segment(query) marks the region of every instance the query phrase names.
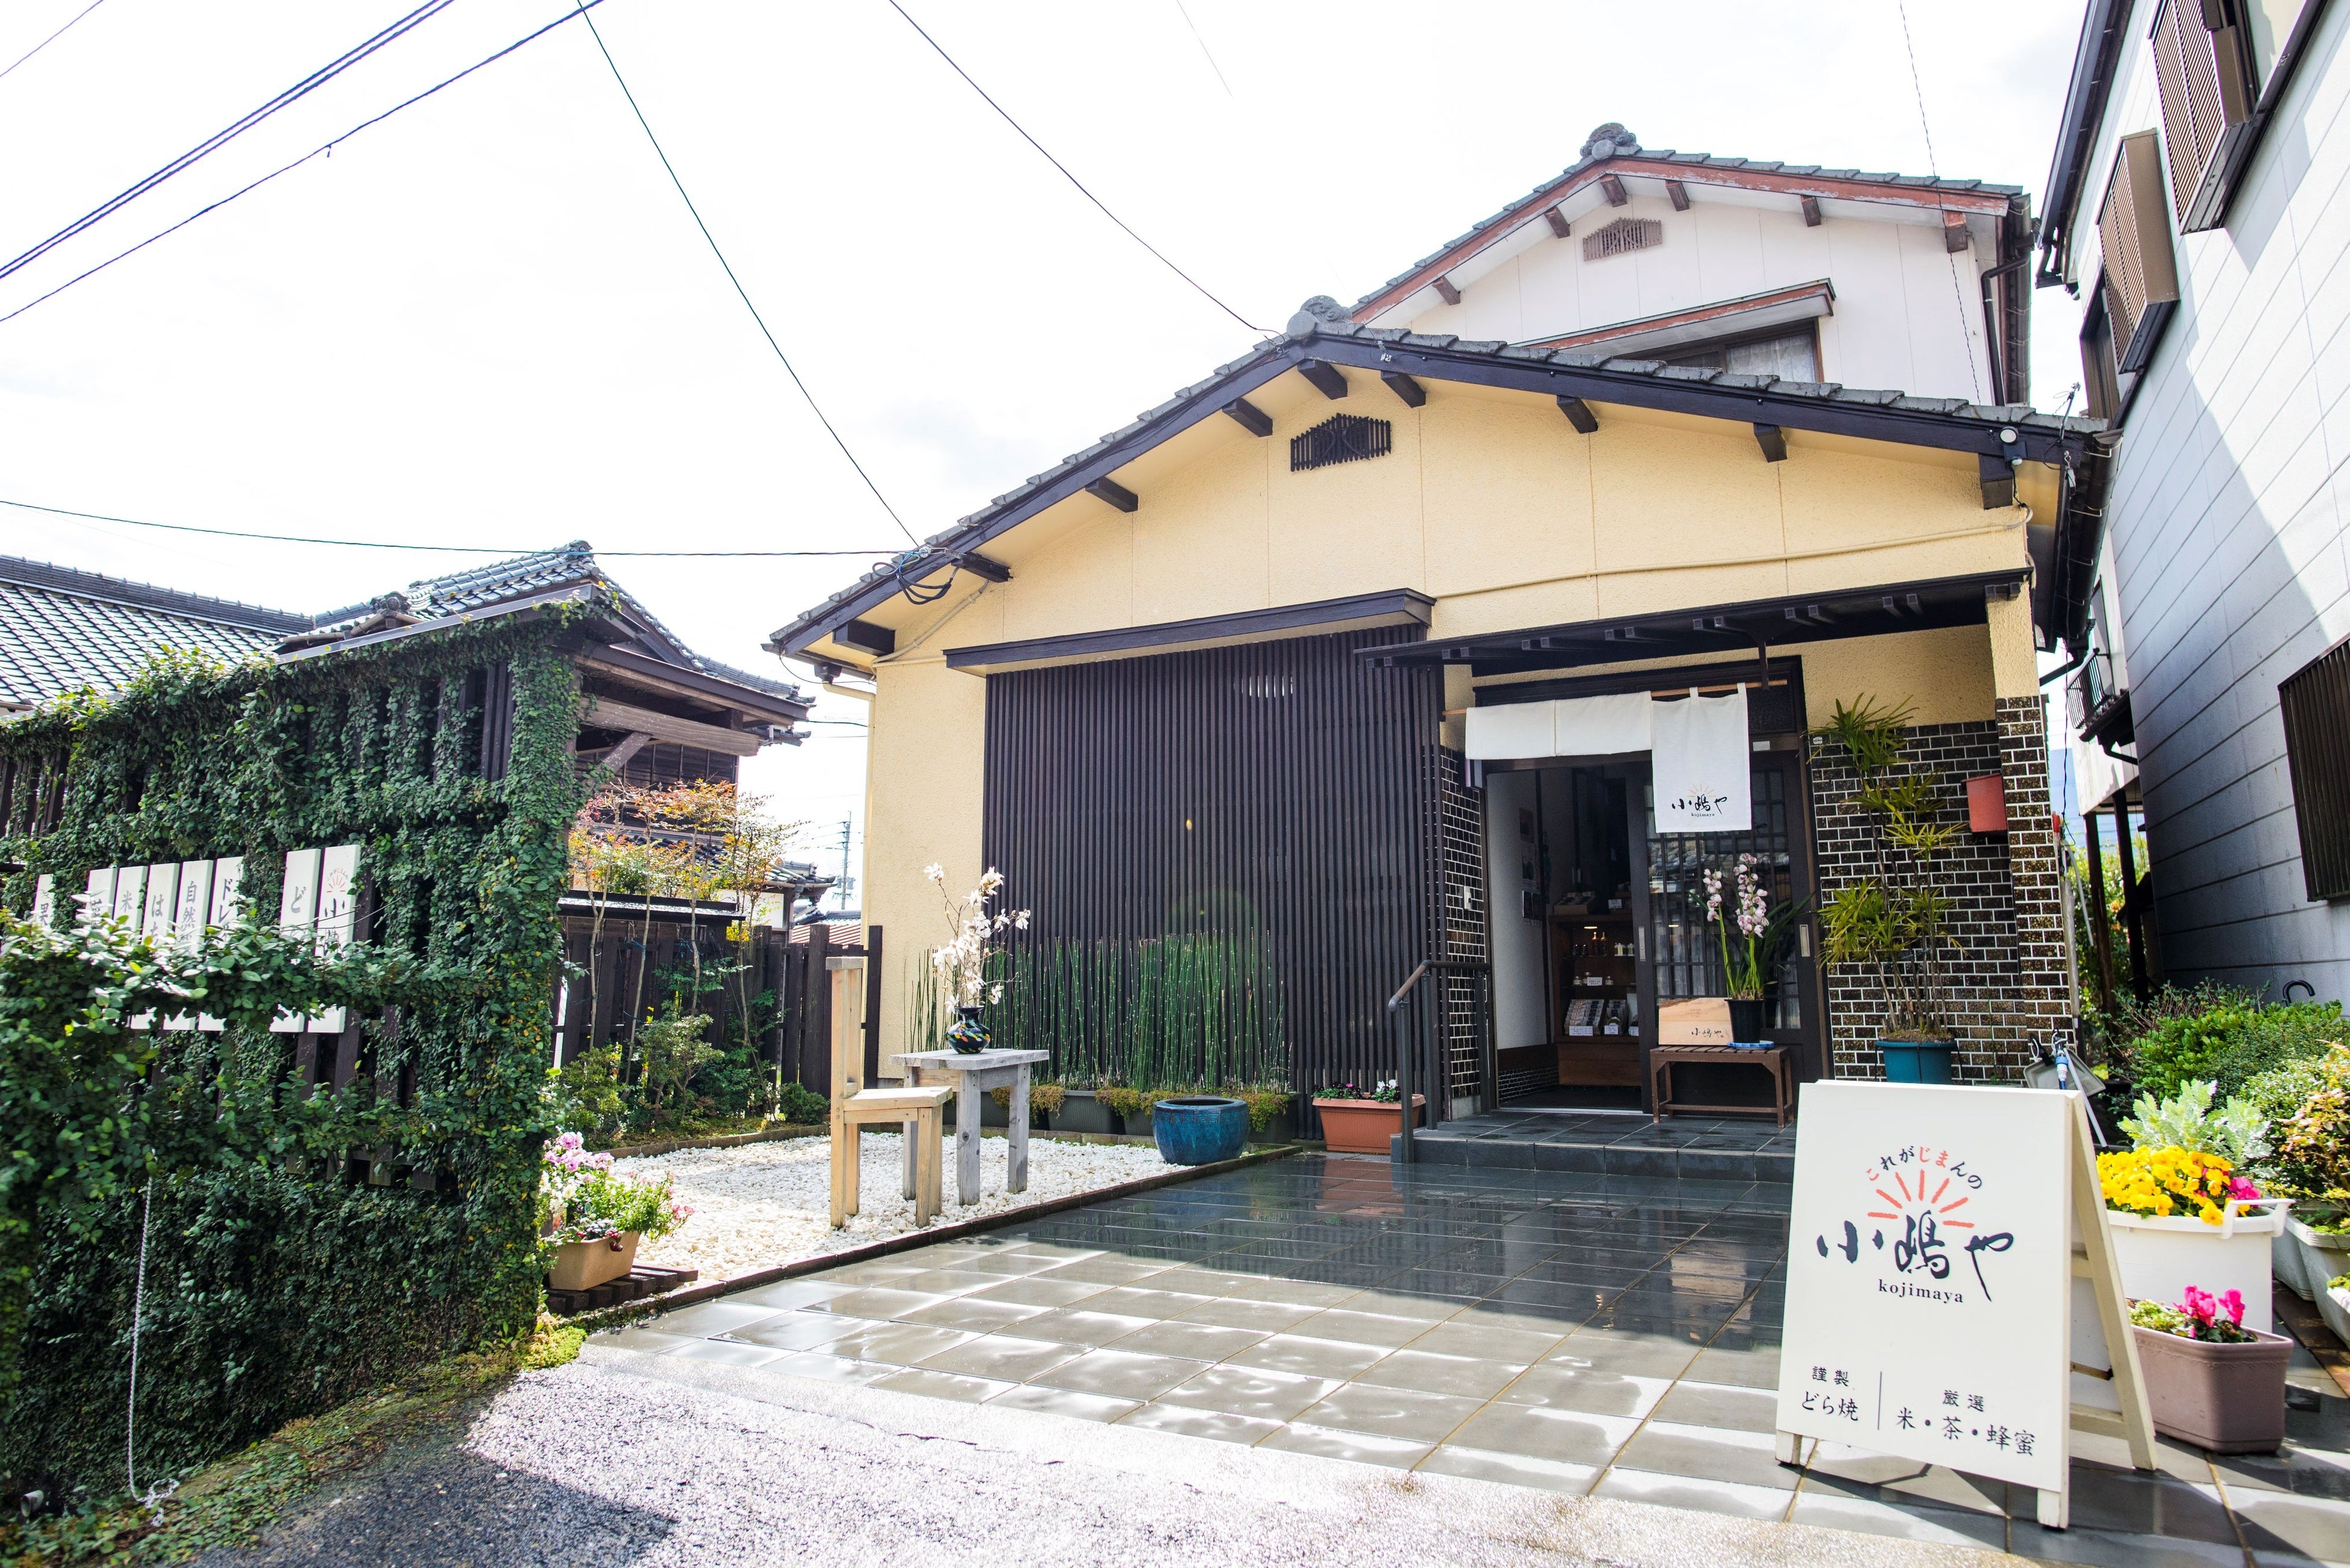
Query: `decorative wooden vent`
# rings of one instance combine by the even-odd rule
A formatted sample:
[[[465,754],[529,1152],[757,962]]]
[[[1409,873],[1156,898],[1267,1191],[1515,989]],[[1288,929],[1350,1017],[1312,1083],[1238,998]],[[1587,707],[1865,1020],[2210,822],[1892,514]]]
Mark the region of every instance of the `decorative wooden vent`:
[[[1663,238],[1662,220],[1627,218],[1618,219],[1586,236],[1582,242],[1585,261],[1593,261],[1659,245]]]
[[[1392,425],[1386,420],[1338,413],[1291,440],[1291,469],[1295,472],[1386,456],[1392,451]]]

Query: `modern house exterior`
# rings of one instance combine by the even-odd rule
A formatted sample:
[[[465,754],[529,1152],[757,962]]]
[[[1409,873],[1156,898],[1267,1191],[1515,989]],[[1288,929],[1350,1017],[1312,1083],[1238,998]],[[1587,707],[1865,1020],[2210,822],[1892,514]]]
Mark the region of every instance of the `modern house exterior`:
[[[2022,376],[2030,213],[2016,189],[1647,150],[1614,124],[1594,131],[1575,164],[1348,308],[1315,298],[1269,340],[779,628],[771,649],[873,685],[865,913],[892,933],[880,985],[885,1037],[901,1039],[920,1000],[920,933],[938,925],[932,862],[963,886],[992,864],[1034,920],[1014,957],[1212,936],[1265,971],[1232,993],[1277,1015],[1297,1087],[1395,1076],[1399,1050],[1385,1003],[1422,961],[1439,961],[1441,992],[1415,1049],[1436,1116],[1512,1103],[1638,1105],[1663,1002],[1722,991],[1701,877],[1754,855],[1776,897],[1819,903],[1865,861],[1850,771],[1805,738],[1841,700],[1908,708],[1914,726],[1905,766],[1935,773],[1939,813],[1954,824],[1962,1075],[2001,1080],[2072,1015],[2034,656],[2073,612],[2065,562],[2104,483],[2098,425],[2033,412]],[[1744,819],[1734,831],[1685,832],[1661,793],[1646,726],[1692,692],[1742,703]],[[1880,1008],[1853,975],[1821,973],[1815,914],[1806,913],[1778,983],[1767,1038],[1792,1048],[1803,1077],[1875,1073]],[[1011,998],[1072,1059],[1104,1022],[1080,1005]],[[1969,818],[1960,784],[1998,775],[2004,819]],[[1594,729],[1603,709],[1634,728]]]
[[[2131,854],[2130,815],[2142,811],[2152,871],[2132,895],[2106,960],[2123,979],[2215,977],[2275,996],[2297,981],[2329,997],[2350,996],[2350,794],[2349,566],[2345,560],[2344,393],[2350,381],[2343,178],[2350,167],[2350,60],[2343,57],[2350,15],[2320,0],[2090,0],[2049,180],[2035,279],[2080,298],[2085,408],[2117,429],[2111,492],[2098,526],[2077,535],[2088,588],[2065,628],[2069,742],[2092,854]]]

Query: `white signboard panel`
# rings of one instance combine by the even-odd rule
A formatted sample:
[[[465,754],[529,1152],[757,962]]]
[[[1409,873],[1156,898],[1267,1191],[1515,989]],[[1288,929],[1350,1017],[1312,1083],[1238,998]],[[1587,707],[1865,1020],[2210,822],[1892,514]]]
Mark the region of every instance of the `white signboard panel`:
[[[140,929],[144,912],[144,892],[146,867],[139,866],[116,868],[113,887],[113,915],[129,921],[134,930]]]
[[[211,863],[211,898],[207,925],[214,927],[229,926],[235,922],[243,903],[241,893],[242,857],[224,857]],[[224,1027],[224,1021],[210,1014],[199,1014],[198,1027],[206,1031],[221,1031]]]
[[[37,878],[31,919],[34,924],[45,927],[53,925],[55,918],[55,877],[50,874],[42,874]]]
[[[1657,704],[1652,722],[1653,797],[1656,830],[1663,834],[1748,831],[1752,826],[1751,746],[1745,693],[1742,685],[1730,694],[1712,698],[1691,693],[1688,700]]]
[[[317,916],[317,950],[325,954],[349,943],[354,934],[359,849],[356,844],[325,848],[320,857],[320,879]],[[334,1008],[310,1018],[308,1027],[313,1032],[339,1033],[346,1027],[345,1009]]]
[[[143,909],[139,922],[140,929],[152,941],[165,944],[172,940],[177,903],[178,862],[147,866],[143,869],[144,884]],[[134,1029],[152,1028],[155,1014],[151,1012],[134,1015],[128,1023]]]
[[[176,867],[177,892],[171,919],[173,940],[181,949],[192,954],[200,948],[207,920],[212,884],[212,862],[200,860],[184,862]],[[167,1030],[185,1030],[196,1027],[196,1016],[182,1012],[167,1016],[163,1024]]]
[[[1802,1089],[1777,1421],[1781,1429],[2057,1492],[2064,1487],[2069,1451],[2072,1312],[2071,1241],[2073,1104],[2063,1092],[1821,1081]]]
[[[118,868],[111,867],[92,868],[88,874],[85,894],[82,898],[81,914],[85,918],[111,913]]]
[[[290,936],[315,930],[321,857],[319,848],[290,850],[286,853],[281,898],[280,931]],[[273,1032],[301,1033],[306,1026],[302,1017],[283,1012],[271,1023]]]

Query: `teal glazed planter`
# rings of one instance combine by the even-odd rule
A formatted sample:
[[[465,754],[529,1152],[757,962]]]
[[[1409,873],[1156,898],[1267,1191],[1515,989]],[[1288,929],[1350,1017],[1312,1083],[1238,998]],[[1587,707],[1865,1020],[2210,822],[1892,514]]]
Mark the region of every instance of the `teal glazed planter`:
[[[1183,1096],[1159,1100],[1152,1108],[1152,1126],[1159,1152],[1170,1165],[1199,1166],[1236,1158],[1243,1150],[1248,1130],[1247,1106],[1241,1100],[1219,1096]]]
[[[1953,1083],[1954,1042],[1919,1042],[1879,1041],[1887,1082],[1930,1085],[1948,1085]]]

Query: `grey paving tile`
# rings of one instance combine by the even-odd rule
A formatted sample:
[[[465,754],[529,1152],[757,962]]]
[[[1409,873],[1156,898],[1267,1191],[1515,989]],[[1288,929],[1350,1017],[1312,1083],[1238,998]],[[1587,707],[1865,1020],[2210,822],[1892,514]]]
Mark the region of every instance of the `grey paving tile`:
[[[1242,1293],[1274,1282],[1263,1274],[1236,1272],[1193,1265],[1186,1265],[1167,1272],[1150,1282],[1153,1288],[1195,1294],[1204,1297],[1226,1296]],[[1259,1299],[1281,1299],[1276,1297],[1263,1297]]]
[[[903,1369],[897,1366],[862,1361],[815,1352],[786,1353],[765,1364],[764,1370],[829,1382],[851,1384],[870,1384]]]
[[[1390,1348],[1399,1347],[1430,1332],[1430,1325],[1422,1320],[1331,1308],[1300,1323],[1296,1331],[1313,1337]]]
[[[1054,1414],[1104,1423],[1115,1422],[1140,1406],[1138,1400],[1060,1389],[1036,1384],[1026,1384],[1014,1388],[988,1401],[993,1406]]]
[[[1821,1441],[1814,1449],[1804,1486],[1805,1492],[1819,1490],[1899,1506],[1916,1505],[1951,1511],[2007,1515],[2008,1483],[1844,1445]]]
[[[2241,1546],[2076,1527],[2062,1531],[2046,1530],[2031,1521],[2018,1519],[2011,1521],[2008,1550],[2016,1554],[2054,1563],[2087,1564],[2094,1568],[2242,1568],[2244,1554]]]
[[[1729,1349],[1709,1347],[1700,1351],[1683,1374],[1693,1381],[1774,1391],[1777,1386],[1779,1355],[1776,1350]]]
[[[788,1280],[752,1290],[731,1294],[724,1298],[727,1303],[787,1311],[847,1293],[857,1287],[826,1279],[804,1279]]]
[[[1229,1293],[1244,1300],[1302,1305],[1317,1309],[1332,1307],[1358,1293],[1361,1287],[1284,1278],[1247,1281],[1245,1287]]]
[[[807,1311],[792,1311],[756,1322],[728,1333],[727,1337],[733,1340],[785,1351],[820,1348],[851,1333],[880,1326],[867,1320]]]
[[[1064,1307],[1100,1294],[1115,1287],[1093,1282],[1023,1276],[1000,1282],[962,1298],[972,1301],[1054,1308]]]
[[[1553,1361],[1529,1367],[1496,1394],[1496,1400],[1502,1404],[1539,1406],[1595,1415],[1645,1417],[1671,1386],[1669,1379],[1636,1376],[1600,1368],[1581,1366]]]
[[[1618,1459],[1621,1467],[1660,1474],[1700,1478],[1750,1487],[1793,1490],[1802,1479],[1800,1470],[1776,1463],[1773,1435],[1669,1423],[1652,1417],[1626,1446]]]
[[[909,1252],[858,1264],[846,1265],[827,1271],[816,1277],[848,1287],[886,1286],[939,1264],[908,1262],[914,1255]]]
[[[1777,1396],[1775,1390],[1702,1383],[1684,1375],[1654,1410],[1658,1420],[1683,1425],[1765,1433],[1776,1431]]]
[[[1435,1447],[1419,1467],[1422,1470],[1538,1488],[1569,1495],[1583,1495],[1599,1473],[1598,1467],[1516,1454],[1480,1449],[1449,1443]]]
[[[2350,1439],[2333,1449],[2304,1448],[2289,1438],[2285,1449],[2275,1454],[2212,1456],[2210,1464],[2218,1478],[2233,1491],[2239,1489],[2273,1490],[2350,1501]]]
[[[639,1327],[630,1326],[619,1329],[602,1331],[591,1336],[589,1343],[603,1346],[638,1351],[648,1354],[670,1354],[695,1341],[692,1336],[661,1334]]]
[[[1217,1298],[1199,1293],[1150,1288],[1114,1287],[1085,1300],[1086,1310],[1154,1319],[1173,1318],[1206,1304]]]
[[[1493,1397],[1524,1370],[1523,1366],[1477,1357],[1440,1355],[1408,1347],[1383,1357],[1357,1376],[1360,1382],[1432,1393],[1472,1397],[1481,1400]]]
[[[926,1368],[1012,1383],[1025,1382],[1083,1354],[1082,1347],[1004,1334],[989,1334],[974,1338],[922,1359],[919,1365]]]
[[[1929,1507],[1908,1499],[1888,1501],[1817,1490],[1807,1484],[1798,1494],[1787,1516],[1790,1522],[1952,1546],[1978,1546],[1995,1551],[2005,1550],[2007,1531],[2005,1519],[1990,1514]]]
[[[1333,1379],[1274,1371],[1227,1363],[1207,1368],[1161,1396],[1159,1403],[1269,1419],[1277,1422],[1289,1421],[1326,1397],[1339,1385]]]
[[[1115,1253],[1100,1253],[1054,1266],[1044,1276],[1059,1282],[1100,1283],[1107,1286],[1130,1283],[1163,1272],[1168,1266],[1163,1261],[1125,1258]]]
[[[1339,1430],[1371,1433],[1429,1444],[1443,1440],[1482,1407],[1482,1398],[1418,1391],[1359,1382],[1343,1383],[1295,1419],[1312,1425]]]
[[[1695,1358],[1698,1347],[1679,1339],[1647,1333],[1631,1333],[1586,1327],[1564,1339],[1546,1359],[1565,1365],[1586,1366],[1638,1376],[1671,1378],[1680,1376]]]
[[[1228,1297],[1211,1301],[1182,1314],[1181,1320],[1279,1334],[1321,1309],[1309,1305]]]
[[[806,1305],[799,1310],[809,1313],[826,1313],[879,1321],[933,1306],[956,1296],[949,1293],[919,1292],[890,1286],[876,1286],[859,1289]]]
[[[1448,1445],[1596,1467],[1607,1464],[1639,1426],[1639,1420],[1548,1407],[1496,1404],[1479,1411],[1448,1439]]]
[[[1327,1340],[1295,1334],[1274,1335],[1227,1357],[1234,1365],[1312,1376],[1343,1379],[1355,1376],[1389,1354],[1385,1347]]]
[[[907,1367],[976,1337],[966,1332],[918,1324],[878,1324],[858,1328],[830,1342],[823,1348],[829,1355]]]
[[[1554,1352],[1565,1338],[1565,1334],[1479,1324],[1455,1318],[1438,1324],[1409,1342],[1409,1349],[1430,1354],[1465,1356],[1520,1366],[1536,1363]]]
[[[1388,1285],[1365,1290],[1338,1305],[1338,1310],[1365,1313],[1376,1315],[1408,1318],[1428,1324],[1449,1319],[1471,1303],[1473,1297],[1458,1297],[1427,1293],[1414,1294],[1392,1288]]]
[[[1627,1468],[1620,1464],[1609,1469],[1589,1494],[1743,1518],[1767,1520],[1783,1518],[1792,1504],[1792,1493],[1767,1487]]]
[[[653,1332],[682,1337],[707,1337],[732,1331],[778,1314],[780,1309],[757,1305],[743,1305],[723,1300],[703,1303],[664,1313],[645,1322],[642,1326]]]
[[[2118,1470],[2075,1463],[2071,1475],[2070,1526],[2225,1543],[2239,1540],[2219,1487],[2195,1484],[2172,1477]],[[2009,1487],[2009,1512],[2018,1520],[2036,1517],[2036,1493],[2022,1486]]]
[[[901,1370],[874,1382],[874,1387],[974,1404],[986,1402],[1015,1386],[1013,1383],[919,1367]]]
[[[681,1359],[702,1360],[738,1366],[759,1366],[777,1358],[785,1352],[756,1345],[733,1342],[722,1339],[696,1339],[686,1341],[671,1354]]]
[[[1119,1424],[1252,1445],[1271,1435],[1283,1425],[1281,1421],[1209,1409],[1154,1403],[1142,1406],[1121,1418]]]
[[[1031,1380],[1043,1386],[1139,1401],[1153,1399],[1202,1370],[1203,1364],[1194,1361],[1097,1348],[1046,1369]]]
[[[934,1269],[906,1276],[885,1288],[909,1290],[947,1296],[951,1296],[1003,1283],[1001,1276],[970,1270]]]
[[[1431,1445],[1405,1438],[1316,1427],[1299,1420],[1280,1427],[1256,1445],[1262,1448],[1284,1449],[1405,1469],[1412,1468],[1430,1453]]]
[[[934,1305],[904,1314],[897,1321],[984,1333],[1002,1332],[1054,1309],[1043,1306],[979,1299],[972,1296],[951,1297]]]
[[[1091,1312],[1081,1307],[1059,1309],[1025,1321],[1019,1328],[1024,1336],[1094,1346],[1107,1345],[1149,1325],[1156,1320],[1138,1316]]]
[[[1220,1361],[1269,1337],[1263,1331],[1242,1329],[1178,1320],[1158,1322],[1111,1343],[1116,1348],[1143,1354],[1177,1356],[1207,1362]]]
[[[1068,1257],[1020,1250],[993,1250],[957,1261],[952,1266],[1006,1277],[1023,1276],[1068,1265],[1072,1261]]]
[[[2243,1523],[2244,1542],[2258,1551],[2298,1551],[2325,1562],[2350,1562],[2350,1503],[2278,1491],[2230,1489],[2228,1499]]]

